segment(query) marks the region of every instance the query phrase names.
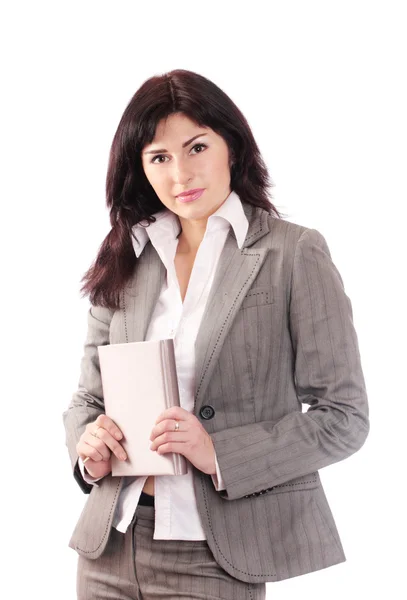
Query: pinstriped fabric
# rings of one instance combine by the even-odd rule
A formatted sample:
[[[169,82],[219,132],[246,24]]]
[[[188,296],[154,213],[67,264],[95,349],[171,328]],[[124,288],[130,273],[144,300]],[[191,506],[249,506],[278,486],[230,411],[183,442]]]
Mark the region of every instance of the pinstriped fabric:
[[[244,247],[240,251],[232,233],[226,240],[196,343],[196,392],[194,414],[201,419],[201,406],[208,404],[214,408],[213,419],[200,420],[213,441],[226,490],[217,493],[209,476],[194,468],[194,491],[199,512],[209,548],[218,565],[235,579],[254,584],[285,579],[328,567],[346,560],[334,519],[319,476],[319,469],[344,459],[361,448],[369,432],[368,402],[350,301],[324,238],[317,230],[275,219],[263,211],[244,205],[250,224]],[[97,344],[142,340],[162,279],[161,259],[148,246],[125,298],[129,334],[127,339],[123,309],[114,312],[93,306],[89,315],[89,329],[81,372],[81,385],[64,416],[68,446],[73,468],[76,460],[75,444],[93,412],[100,410],[103,403],[95,348]],[[120,482],[107,475],[92,491],[70,541],[70,546],[84,557],[97,561],[105,549]],[[77,481],[84,491],[89,491],[78,474]],[[147,295],[137,295],[138,281]]]
[[[77,581],[78,600],[177,600],[182,597],[191,600],[262,600],[266,598],[266,588],[264,583],[246,583],[234,578],[222,569],[215,560],[206,541],[160,540],[153,540],[154,524],[154,507],[138,505],[135,518],[125,534],[119,532],[113,528],[104,553],[96,561],[79,556],[78,560]]]
[[[124,535],[112,527],[108,543],[102,556],[97,561],[79,555],[77,570],[77,600],[141,600],[134,569],[132,541],[131,535]]]

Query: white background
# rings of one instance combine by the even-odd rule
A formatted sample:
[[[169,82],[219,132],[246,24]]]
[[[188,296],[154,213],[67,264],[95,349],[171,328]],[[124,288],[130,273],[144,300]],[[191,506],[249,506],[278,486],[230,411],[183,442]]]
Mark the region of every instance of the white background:
[[[177,68],[190,69],[210,78],[232,98],[247,117],[274,182],[274,203],[290,220],[319,230],[325,237],[351,300],[370,403],[371,431],[364,448],[349,458],[319,472],[347,555],[347,562],[307,575],[267,585],[267,597],[275,600],[305,598],[337,600],[374,597],[405,598],[405,490],[406,354],[405,238],[406,170],[406,35],[405,2],[346,1],[212,2],[104,2],[11,2],[1,8],[1,223],[3,368],[1,433],[3,464],[1,505],[3,550],[7,557],[0,583],[3,598],[75,599],[76,553],[66,545],[86,498],[72,477],[61,417],[77,385],[86,327],[87,298],[80,299],[79,282],[110,228],[104,193],[108,151],[121,116],[132,95],[147,78]]]

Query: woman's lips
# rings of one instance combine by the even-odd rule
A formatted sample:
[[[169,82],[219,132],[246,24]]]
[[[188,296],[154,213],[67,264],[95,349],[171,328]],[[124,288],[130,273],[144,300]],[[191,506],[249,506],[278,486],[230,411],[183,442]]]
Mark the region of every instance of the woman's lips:
[[[192,194],[189,194],[184,196],[180,195],[176,197],[180,202],[184,203],[191,202],[197,200],[202,194],[206,190],[202,189]]]

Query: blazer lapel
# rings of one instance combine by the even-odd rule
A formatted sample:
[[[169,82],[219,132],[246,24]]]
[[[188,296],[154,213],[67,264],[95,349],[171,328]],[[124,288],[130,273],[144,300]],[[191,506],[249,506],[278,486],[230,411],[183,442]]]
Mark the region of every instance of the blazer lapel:
[[[250,248],[254,243],[269,232],[268,212],[243,202],[243,207],[249,222],[249,227],[242,249],[238,248],[233,228],[230,229],[220,257],[209,297],[195,343],[195,374],[196,388],[194,413],[199,410],[216,361],[235,316],[262,266],[268,252],[268,248]],[[152,314],[160,293],[166,274],[166,269],[152,244],[148,242],[138,260],[134,275],[125,289],[123,302],[125,337],[126,342],[144,341]]]
[[[195,378],[196,384],[194,414],[198,413],[203,398],[215,364],[234,318],[262,266],[268,252],[269,248],[249,248],[252,244],[269,232],[268,213],[244,203],[243,207],[249,220],[249,227],[245,241],[240,251],[232,228],[230,228],[217,268],[213,283],[195,343]]]
[[[125,300],[123,299],[125,327],[125,342],[145,341],[146,334],[153,310],[156,304],[166,275],[166,271],[165,267],[151,242],[148,242],[138,260],[134,275],[125,291]]]

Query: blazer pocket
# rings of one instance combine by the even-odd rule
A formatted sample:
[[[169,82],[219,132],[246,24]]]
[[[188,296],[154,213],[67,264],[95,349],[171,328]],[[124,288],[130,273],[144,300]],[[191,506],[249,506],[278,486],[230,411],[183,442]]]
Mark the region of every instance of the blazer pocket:
[[[272,491],[274,493],[279,493],[288,491],[307,490],[313,489],[317,488],[321,486],[320,476],[318,471],[317,471],[310,474],[298,477],[287,482],[283,484],[280,484],[274,487]]]
[[[260,287],[251,288],[244,298],[241,305],[241,309],[245,309],[255,307],[271,304],[274,302],[274,297],[273,290],[272,286],[264,286]]]
[[[267,488],[258,492],[246,495],[245,498],[257,497],[264,494],[271,495],[287,492],[305,490],[309,490],[321,487],[319,472],[317,471],[310,474],[298,477],[283,484],[279,484],[270,488]]]

